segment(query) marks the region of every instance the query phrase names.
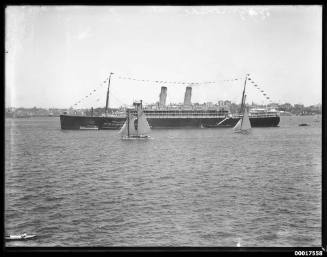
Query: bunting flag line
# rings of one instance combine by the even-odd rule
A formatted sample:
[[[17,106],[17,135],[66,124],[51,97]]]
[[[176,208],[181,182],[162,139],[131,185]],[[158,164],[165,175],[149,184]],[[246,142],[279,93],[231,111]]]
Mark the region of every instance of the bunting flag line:
[[[114,78],[125,80],[130,80],[142,82],[147,82],[159,84],[179,84],[183,85],[188,84],[195,85],[208,84],[212,84],[222,82],[231,82],[245,79],[243,78],[238,78],[223,80],[212,81],[196,82],[178,81],[172,81],[154,80],[140,79],[136,79],[131,77],[121,76],[117,76]]]
[[[147,82],[159,84],[166,84],[183,85],[187,84],[191,86],[203,85],[210,84],[215,84],[223,82],[225,82],[244,81],[244,77],[240,77],[231,79],[220,80],[212,81],[194,82],[178,81],[170,81],[156,80],[138,79],[130,77],[122,76],[117,76],[113,77],[118,79],[135,81],[143,82]],[[87,95],[74,104],[73,106],[77,106],[98,90],[101,87],[106,86],[109,79],[109,77],[104,80],[104,81],[100,83],[99,87],[94,89]],[[268,101],[270,99],[264,91],[259,87],[257,83],[255,83],[251,77],[247,77],[247,80],[251,82],[251,86],[252,85],[265,96],[265,97]],[[98,102],[100,99],[99,97],[96,101]]]
[[[266,92],[263,90],[257,85],[259,83],[256,83],[252,80],[254,79],[248,78],[254,87],[263,95],[266,100],[269,100],[270,103],[272,103],[272,99],[271,101],[270,97],[268,97]]]
[[[71,108],[74,106],[76,106],[81,103],[88,98],[88,96],[92,95],[99,89],[107,85],[106,82],[108,81],[108,77],[107,79],[100,83],[99,82],[99,86],[96,88],[92,90],[91,91],[88,95],[84,97],[80,100],[76,102],[76,103],[71,106]],[[99,99],[95,100],[97,101],[101,100]]]

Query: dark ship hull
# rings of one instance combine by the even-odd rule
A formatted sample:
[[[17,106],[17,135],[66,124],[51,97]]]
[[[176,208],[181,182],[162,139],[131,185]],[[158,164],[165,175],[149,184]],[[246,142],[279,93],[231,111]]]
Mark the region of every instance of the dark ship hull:
[[[278,116],[274,116],[276,117],[249,117],[250,123],[251,123],[251,127],[278,127],[280,121],[280,117]],[[206,126],[209,127],[233,127],[236,125],[240,118],[238,117],[232,117],[234,118],[230,118],[218,125],[219,124],[215,124],[214,126]]]
[[[278,127],[280,121],[280,117],[278,116],[274,117],[259,117],[251,118],[250,116],[250,122],[252,127]]]
[[[223,118],[217,118],[219,117],[211,118],[181,118],[177,117],[171,118],[153,118],[147,117],[147,121],[152,129],[175,128],[211,128],[230,127],[234,127],[240,118],[239,117]],[[120,116],[114,117],[96,117],[86,116],[64,115],[60,115],[61,129],[66,130],[92,129],[96,128],[100,130],[108,129],[112,130],[116,130],[120,129],[123,125],[127,117]],[[280,121],[279,115],[274,117],[260,117],[250,118],[250,122],[252,127],[277,127]]]
[[[77,130],[90,128],[91,129],[95,127],[99,129],[117,130],[121,128],[126,119],[125,117],[98,117],[86,116],[64,115],[60,115],[60,119],[61,129],[66,130]]]

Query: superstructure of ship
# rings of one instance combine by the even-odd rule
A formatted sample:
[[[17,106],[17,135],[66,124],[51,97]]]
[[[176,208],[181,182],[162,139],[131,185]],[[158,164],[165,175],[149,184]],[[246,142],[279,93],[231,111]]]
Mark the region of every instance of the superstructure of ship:
[[[238,121],[243,116],[240,114],[232,114],[226,109],[219,106],[205,106],[193,105],[191,101],[192,91],[192,87],[188,86],[186,89],[183,104],[175,105],[166,105],[167,91],[167,87],[162,86],[159,98],[158,104],[145,106],[143,110],[147,118],[149,124],[152,129],[177,128],[211,128],[234,127]],[[119,130],[123,125],[126,120],[126,112],[116,112],[112,109],[108,109],[110,80],[109,76],[105,112],[102,116],[62,114],[60,117],[61,129],[79,130],[80,129]],[[279,113],[275,110],[261,109],[252,109],[249,113],[250,122],[252,127],[277,127],[279,123],[280,119]]]

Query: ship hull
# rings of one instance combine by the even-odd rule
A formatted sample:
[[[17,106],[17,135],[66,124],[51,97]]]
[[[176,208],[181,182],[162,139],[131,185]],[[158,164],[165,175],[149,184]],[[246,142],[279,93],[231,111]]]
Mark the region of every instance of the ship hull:
[[[274,117],[266,117],[262,118],[258,117],[254,118],[249,118],[252,127],[278,127],[280,121],[280,117],[278,116]]]
[[[147,117],[147,120],[151,128],[155,129],[176,128],[207,128],[234,127],[240,118],[231,118],[224,120],[224,118],[219,118],[217,117],[211,118],[151,118]],[[109,130],[116,130],[120,129],[123,125],[126,119],[125,117],[98,117],[84,116],[64,115],[60,115],[61,129],[66,130],[78,130],[83,129],[89,127],[96,127],[100,130],[108,129]],[[280,120],[279,115],[274,117],[260,117],[250,118],[250,122],[252,127],[277,127]]]
[[[251,123],[251,127],[278,127],[280,121],[280,117],[279,116],[275,116],[273,117],[249,117],[250,123]],[[234,117],[234,118],[229,119],[222,123],[219,127],[224,127],[222,126],[229,127],[233,127],[236,125],[240,118],[238,118]]]
[[[108,129],[109,130],[117,130],[121,128],[124,123],[126,118],[122,117],[98,117],[84,116],[64,115],[60,115],[60,119],[61,129],[66,130],[78,130],[83,129],[89,127],[96,127],[100,130]]]
[[[201,128],[214,126],[224,119],[222,118],[147,118],[148,122],[151,127],[152,128],[156,129],[175,128]]]

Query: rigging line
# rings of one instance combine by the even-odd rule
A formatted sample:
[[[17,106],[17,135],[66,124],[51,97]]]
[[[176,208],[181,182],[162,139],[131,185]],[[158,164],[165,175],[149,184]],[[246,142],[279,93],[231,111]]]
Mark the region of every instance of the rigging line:
[[[126,105],[126,103],[122,101],[118,98],[112,94],[111,94],[114,98],[115,99],[121,104],[124,105]]]
[[[111,88],[110,92],[110,96],[112,96],[122,104],[125,105],[127,105],[125,101],[121,100],[111,92],[113,91]]]
[[[101,87],[105,86],[106,85],[105,83],[107,82],[107,78],[106,80],[98,84],[100,85],[94,89],[91,90],[90,93],[85,96],[78,101],[76,102],[71,107],[75,106],[76,104],[76,106],[81,103],[89,97],[87,96],[94,95],[95,92]]]

